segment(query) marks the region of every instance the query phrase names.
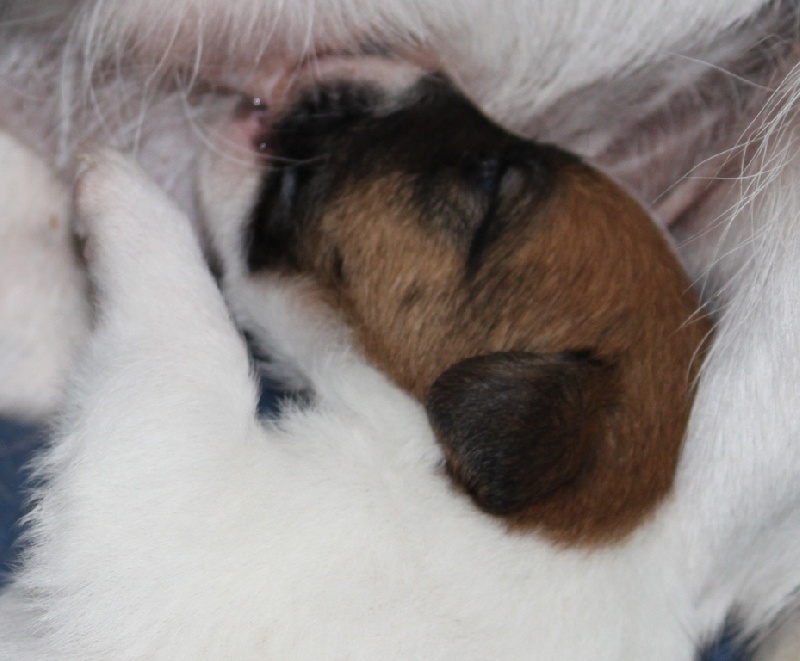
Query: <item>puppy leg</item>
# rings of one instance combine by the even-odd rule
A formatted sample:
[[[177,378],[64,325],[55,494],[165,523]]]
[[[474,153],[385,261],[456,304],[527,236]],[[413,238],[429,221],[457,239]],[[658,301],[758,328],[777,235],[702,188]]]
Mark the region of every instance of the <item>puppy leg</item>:
[[[107,150],[87,157],[86,166],[76,185],[75,206],[87,231],[90,268],[99,296],[98,324],[89,365],[84,375],[90,395],[101,395],[97,388],[107,381],[122,389],[125,399],[112,392],[102,396],[127,411],[135,403],[139,412],[149,401],[139,398],[140,394],[160,393],[151,406],[152,426],[170,425],[197,416],[220,430],[230,430],[231,417],[237,420],[252,414],[255,389],[250,379],[248,358],[244,345],[232,325],[226,308],[207,268],[190,222],[134,164]],[[164,401],[184,407],[185,415],[176,415]]]
[[[222,497],[240,468],[238,449],[256,433],[254,383],[250,380],[248,357],[204,261],[189,222],[137,167],[109,151],[92,155],[76,186],[75,205],[86,230],[91,271],[99,295],[97,324],[83,368],[70,392],[71,403],[55,441],[40,461],[38,476],[42,481],[30,520],[23,566],[0,602],[0,613],[15,615],[0,621],[0,658],[39,658],[28,649],[43,649],[42,658],[152,658],[153,651],[164,647],[156,622],[165,622],[173,603],[208,604],[206,579],[230,557],[230,548],[214,536],[240,512]]]

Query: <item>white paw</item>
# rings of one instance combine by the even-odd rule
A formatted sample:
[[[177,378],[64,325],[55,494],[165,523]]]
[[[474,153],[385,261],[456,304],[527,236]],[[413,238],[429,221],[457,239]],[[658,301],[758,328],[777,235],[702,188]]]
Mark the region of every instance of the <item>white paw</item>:
[[[73,203],[77,218],[76,222],[86,241],[87,256],[91,270],[102,278],[104,272],[126,271],[130,274],[162,259],[164,255],[176,249],[176,244],[192,246],[191,251],[196,249],[197,239],[191,228],[190,222],[160,187],[130,158],[108,148],[101,148],[84,153],[79,158],[81,163],[74,187]]]
[[[99,148],[78,155],[79,166],[74,189],[74,206],[77,213],[78,232],[89,237],[106,232],[106,228],[115,232],[130,230],[129,223],[133,216],[139,218],[138,226],[146,222],[151,208],[165,202],[163,193],[147,176],[145,172],[130,159],[110,148]]]

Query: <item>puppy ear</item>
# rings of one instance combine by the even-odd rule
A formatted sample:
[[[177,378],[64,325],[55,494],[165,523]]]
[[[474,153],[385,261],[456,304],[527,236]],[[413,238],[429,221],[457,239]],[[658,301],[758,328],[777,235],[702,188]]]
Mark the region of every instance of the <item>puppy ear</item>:
[[[496,515],[514,515],[568,488],[578,489],[583,478],[591,471],[602,445],[608,442],[605,420],[617,397],[618,388],[615,368],[583,352],[540,354],[520,352],[503,352],[476,356],[459,362],[440,375],[431,388],[425,404],[429,419],[445,454],[447,470],[466,490],[481,509]]]

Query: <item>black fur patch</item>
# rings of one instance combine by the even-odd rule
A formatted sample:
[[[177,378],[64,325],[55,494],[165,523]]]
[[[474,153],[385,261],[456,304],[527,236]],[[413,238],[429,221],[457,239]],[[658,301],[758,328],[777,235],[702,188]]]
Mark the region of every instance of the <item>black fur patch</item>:
[[[609,394],[614,390],[614,370],[586,352],[539,354],[520,352],[503,352],[477,356],[461,361],[444,372],[433,384],[425,404],[430,422],[445,452],[448,471],[482,509],[496,515],[516,514],[547,499],[552,494],[576,485],[593,467],[598,449],[604,441],[605,428],[597,420],[598,410],[608,406]]]
[[[247,264],[252,271],[263,268],[297,268],[297,246],[303,232],[309,227],[332,194],[352,180],[399,172],[408,183],[413,212],[430,231],[443,233],[445,239],[462,247],[466,274],[477,272],[488,247],[502,234],[507,218],[503,211],[506,178],[510,172],[520,178],[529,202],[532,190],[539,191],[543,203],[551,191],[556,168],[566,159],[575,158],[552,146],[527,141],[511,134],[486,119],[477,108],[441,76],[428,75],[396,99],[388,99],[375,84],[335,81],[310,89],[298,104],[274,126],[269,142],[273,153],[254,209],[247,242]]]

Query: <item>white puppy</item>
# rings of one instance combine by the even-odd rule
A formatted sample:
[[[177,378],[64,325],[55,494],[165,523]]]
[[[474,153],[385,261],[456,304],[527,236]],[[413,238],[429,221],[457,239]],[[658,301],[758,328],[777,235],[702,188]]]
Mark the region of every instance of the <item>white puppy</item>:
[[[332,0],[323,6],[302,2],[185,0],[175,3],[52,2],[35,22],[28,2],[6,3],[0,124],[67,169],[78,142],[88,136],[137,148],[148,168],[190,208],[189,158],[204,132],[186,130],[214,101],[180,94],[195,79],[247,89],[260,64],[274,57],[300,59],[312,50],[333,51],[363,47],[391,49],[437,62],[488,110],[510,126],[564,142],[609,166],[689,238],[682,253],[695,274],[703,277],[717,316],[717,334],[701,383],[672,499],[653,523],[623,547],[589,556],[591,571],[572,575],[574,555],[530,540],[543,556],[532,565],[538,576],[559,576],[561,598],[610,599],[595,611],[561,608],[533,588],[531,600],[545,626],[532,632],[531,646],[547,658],[581,658],[690,658],[690,639],[715,632],[728,615],[737,615],[746,635],[761,630],[791,601],[800,580],[798,492],[800,419],[797,315],[798,211],[795,106],[799,85],[793,70],[797,49],[794,2],[677,2],[657,7],[630,1],[545,0],[507,4]],[[90,510],[107,506],[104,495],[73,519],[55,517],[51,530],[99,545],[103,536],[92,532]],[[93,467],[67,458],[61,480]],[[155,491],[126,492],[131,509]],[[57,563],[68,561],[54,548],[52,581],[63,575]],[[577,647],[590,638],[610,646],[598,651]],[[635,646],[647,628],[654,648]],[[121,516],[120,534],[139,539]],[[705,186],[708,177],[718,175],[730,185]],[[121,578],[119,590],[133,590],[137,581]],[[108,218],[125,215],[109,200]],[[148,558],[136,551],[130,561],[138,558],[144,572]],[[196,518],[200,500],[187,504]],[[730,152],[744,138],[749,148]],[[729,158],[706,160],[723,151]],[[682,179],[695,168],[698,178]]]

